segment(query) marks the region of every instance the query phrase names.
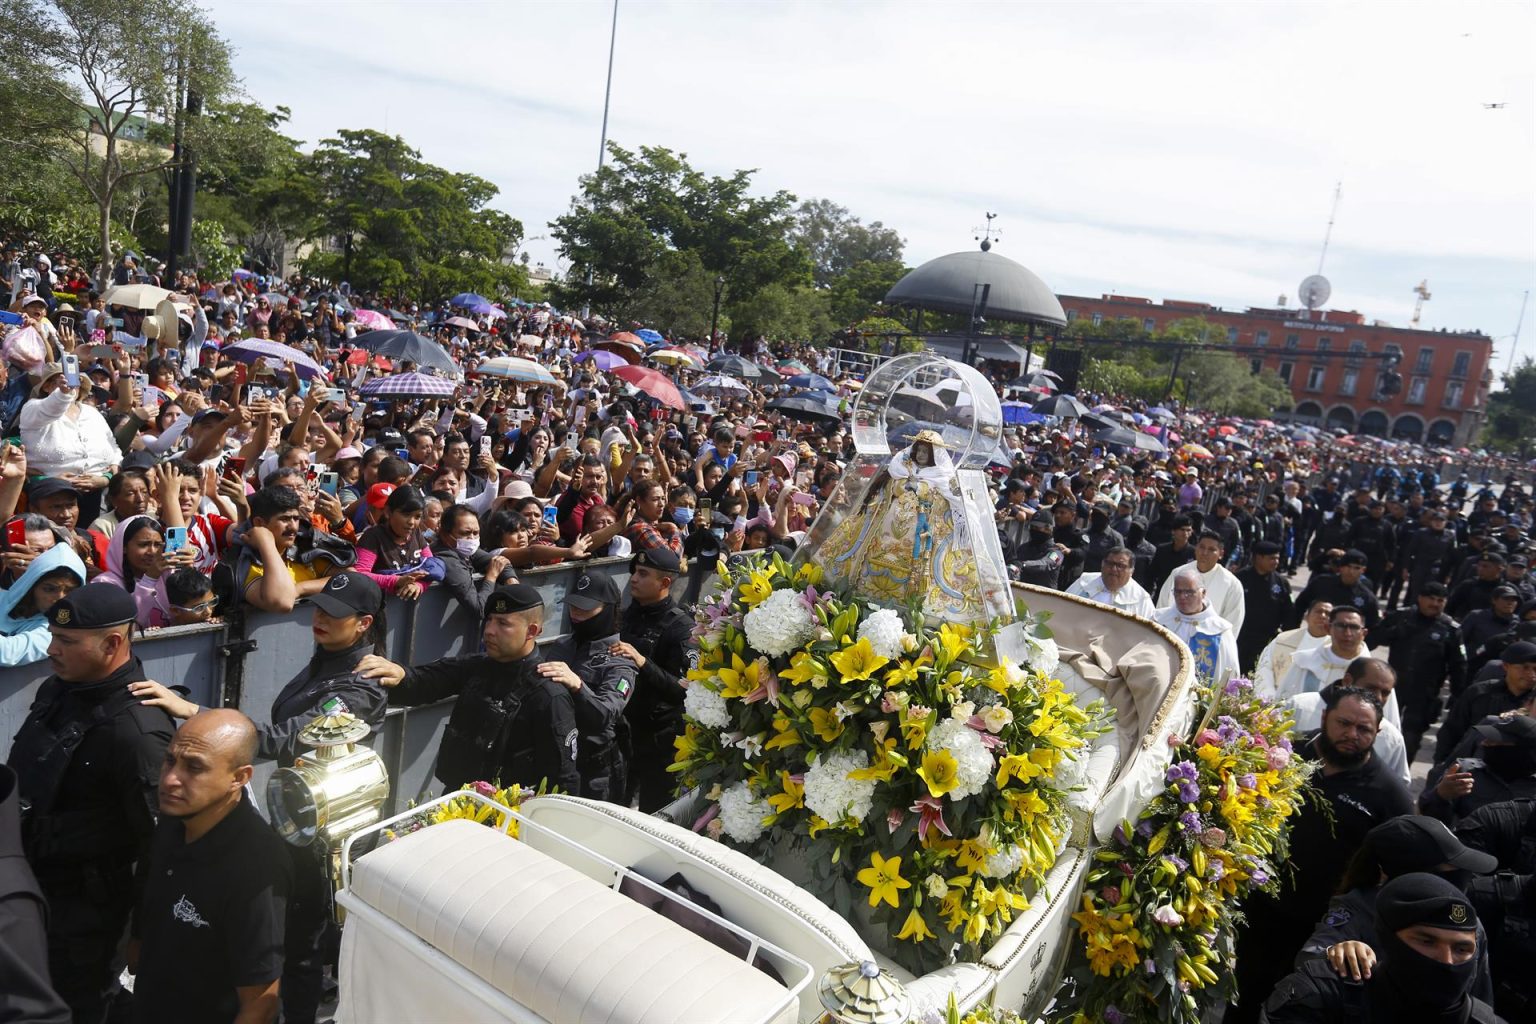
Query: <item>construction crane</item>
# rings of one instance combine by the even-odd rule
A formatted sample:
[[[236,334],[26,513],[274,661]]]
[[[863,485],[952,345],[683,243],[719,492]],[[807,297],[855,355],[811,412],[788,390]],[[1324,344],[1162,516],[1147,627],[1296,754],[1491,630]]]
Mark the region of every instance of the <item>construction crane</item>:
[[[1411,327],[1417,330],[1420,322],[1423,304],[1431,298],[1431,293],[1427,289],[1427,279],[1422,281],[1412,290],[1417,297],[1411,321]]]

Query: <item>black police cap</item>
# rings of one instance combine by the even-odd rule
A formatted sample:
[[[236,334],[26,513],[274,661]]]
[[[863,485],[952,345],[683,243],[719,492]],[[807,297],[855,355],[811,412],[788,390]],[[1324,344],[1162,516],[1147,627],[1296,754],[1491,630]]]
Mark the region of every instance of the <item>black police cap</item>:
[[[310,597],[310,602],[332,617],[344,618],[361,615],[377,615],[384,604],[384,592],[375,581],[362,573],[342,571],[330,577],[322,591]]]
[[[109,583],[95,583],[78,589],[54,604],[47,613],[48,622],[56,628],[90,630],[115,627],[136,621],[137,607],[131,595],[119,586]]]
[[[519,582],[495,589],[485,603],[485,615],[517,613],[543,607],[543,598],[537,589],[528,584]]]
[[[1281,554],[1281,545],[1277,542],[1269,540],[1262,540],[1255,542],[1251,552],[1255,555],[1277,555]]]
[[[678,554],[668,547],[664,546],[641,549],[634,557],[634,567],[645,566],[660,572],[672,574],[679,574],[682,570],[682,562]]]
[[[1377,919],[1381,927],[1392,932],[1414,925],[1421,925],[1463,931],[1475,931],[1477,926],[1476,912],[1464,893],[1452,883],[1437,875],[1425,873],[1409,873],[1390,880],[1381,887],[1376,900]]]
[[[566,597],[567,604],[582,610],[593,610],[605,606],[616,606],[620,600],[618,590],[611,577],[603,574],[583,570],[577,577]]]

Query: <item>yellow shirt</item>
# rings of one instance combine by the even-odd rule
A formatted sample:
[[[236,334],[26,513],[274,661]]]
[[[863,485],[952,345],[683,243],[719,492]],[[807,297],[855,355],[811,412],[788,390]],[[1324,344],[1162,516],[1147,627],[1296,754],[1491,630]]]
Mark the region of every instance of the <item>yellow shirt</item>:
[[[321,559],[313,563],[294,563],[285,561],[285,565],[296,584],[327,577],[333,573],[334,567],[330,561]],[[242,588],[248,588],[255,581],[264,576],[264,566],[258,561],[252,565]]]

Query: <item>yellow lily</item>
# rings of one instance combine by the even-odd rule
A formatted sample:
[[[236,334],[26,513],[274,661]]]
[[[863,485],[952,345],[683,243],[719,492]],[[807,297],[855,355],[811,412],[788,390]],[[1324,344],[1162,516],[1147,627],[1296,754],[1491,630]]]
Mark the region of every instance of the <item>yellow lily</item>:
[[[740,586],[740,598],[743,604],[749,609],[754,607],[772,594],[774,588],[772,582],[774,571],[771,566],[763,570],[752,570],[749,575],[749,579]]]
[[[744,662],[740,655],[732,653],[731,666],[718,669],[718,675],[721,683],[720,692],[723,697],[739,699],[744,697],[757,689],[761,660],[755,660],[749,665]]]
[[[831,655],[828,659],[841,675],[845,683],[871,679],[873,673],[889,663],[890,659],[883,657],[875,652],[868,638],[862,638],[856,642]]]
[[[952,662],[962,654],[969,650],[973,631],[970,627],[962,624],[945,623],[940,627],[938,640],[947,661]]]
[[[819,738],[828,743],[834,742],[844,730],[844,724],[838,717],[835,709],[812,707],[808,714],[811,726]]]
[[[792,809],[804,807],[804,788],[802,782],[797,782],[789,772],[780,770],[779,774],[782,785],[782,791],[771,795],[766,800],[780,815]]]
[[[958,762],[948,750],[939,750],[926,753],[917,774],[924,780],[931,795],[935,797],[941,797],[955,789],[958,784]]]
[[[935,937],[935,933],[930,930],[920,912],[914,908],[909,914],[901,930],[896,935],[897,940],[906,940],[914,942],[921,942]]]
[[[899,908],[899,891],[912,886],[900,873],[901,857],[884,858],[878,851],[872,851],[870,865],[857,873],[857,880],[870,889],[869,906],[874,907],[884,902],[895,908]]]
[[[811,683],[813,687],[818,689],[826,685],[828,678],[825,668],[808,652],[798,651],[791,657],[791,666],[778,674],[780,680],[787,680],[799,684]]]

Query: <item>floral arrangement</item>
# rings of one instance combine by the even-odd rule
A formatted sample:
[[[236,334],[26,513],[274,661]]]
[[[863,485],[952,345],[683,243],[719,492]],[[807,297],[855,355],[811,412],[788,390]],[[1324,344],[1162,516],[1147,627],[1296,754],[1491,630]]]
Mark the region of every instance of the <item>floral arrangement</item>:
[[[1071,982],[1058,1002],[1063,1018],[1077,1024],[1198,1023],[1213,1004],[1235,1001],[1233,944],[1240,903],[1254,889],[1274,890],[1275,866],[1287,861],[1289,819],[1309,792],[1310,764],[1293,753],[1289,736],[1293,723],[1285,704],[1257,697],[1249,680],[1235,679],[1208,695],[1207,714],[1192,738],[1179,746],[1165,776],[1166,786],[1134,823],[1122,822],[1088,873],[1080,912],[1073,915],[1083,941],[1073,957]]]
[[[1022,1018],[1015,1012],[1005,1009],[982,1004],[963,1014],[959,1010],[954,994],[950,993],[946,1010],[942,1018],[938,1019],[937,1024],[1024,1024]],[[930,1024],[930,1022],[914,1020],[911,1024]]]
[[[725,594],[701,609],[695,633],[700,655],[685,695],[686,722],[671,770],[712,802],[697,827],[762,856],[787,844],[810,869],[806,884],[846,919],[863,920],[865,937],[920,974],[957,958],[974,960],[1022,909],[1051,866],[1069,831],[1066,799],[1083,767],[1076,758],[1109,721],[1102,701],[1082,708],[1050,673],[1056,666],[1055,646],[1042,622],[1028,628],[1029,667],[989,656],[997,629],[926,623],[919,609],[881,608],[844,590],[821,591],[822,571],[811,562],[795,568],[778,556],[720,569]]]
[[[481,802],[465,797],[456,797],[434,807],[423,810],[397,827],[387,830],[385,834],[387,840],[392,840],[434,824],[461,818],[502,829],[506,816],[502,812]],[[542,780],[537,790],[515,784],[504,787],[492,782],[478,781],[461,787],[461,792],[473,792],[492,801],[509,811],[517,811],[525,799],[559,792],[558,787],[550,787]],[[519,836],[519,821],[513,817],[507,830],[514,839]]]

